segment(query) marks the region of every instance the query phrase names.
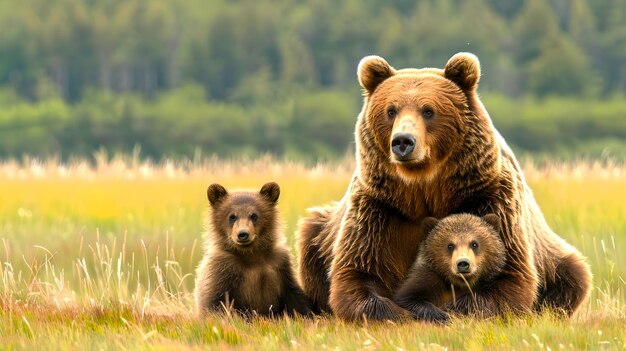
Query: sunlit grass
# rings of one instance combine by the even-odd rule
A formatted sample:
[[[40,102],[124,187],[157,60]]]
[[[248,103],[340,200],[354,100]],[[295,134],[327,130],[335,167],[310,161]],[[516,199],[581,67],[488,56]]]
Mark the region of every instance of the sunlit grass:
[[[626,256],[622,254],[626,246],[626,167],[609,163],[535,166],[525,163],[526,176],[551,227],[588,256],[594,275],[595,289],[587,306],[573,320],[558,320],[550,315],[483,321],[460,319],[445,327],[416,323],[349,324],[332,318],[266,320],[261,318],[248,321],[229,315],[214,315],[201,322],[193,317],[193,273],[201,255],[201,239],[207,207],[205,190],[210,183],[219,182],[230,188],[259,188],[267,181],[278,181],[282,190],[279,206],[288,240],[292,246],[296,220],[306,213],[306,208],[340,198],[344,193],[354,166],[352,162],[311,167],[296,163],[275,162],[270,157],[252,161],[218,161],[153,164],[120,158],[110,161],[100,158],[94,167],[81,161],[64,166],[53,160],[44,162],[31,160],[0,164],[0,332],[3,348],[46,349],[109,348],[188,348],[237,346],[246,349],[281,349],[297,347],[320,349],[504,349],[571,349],[592,348],[623,349],[626,344]]]

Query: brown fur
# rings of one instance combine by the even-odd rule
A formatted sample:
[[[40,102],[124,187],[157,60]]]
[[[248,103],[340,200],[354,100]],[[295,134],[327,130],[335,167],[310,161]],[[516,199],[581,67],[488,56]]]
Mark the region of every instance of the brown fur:
[[[480,216],[493,212],[501,219],[501,236],[508,253],[501,279],[476,295],[479,310],[497,314],[508,312],[528,312],[542,304],[573,313],[588,296],[591,282],[590,270],[580,253],[550,230],[537,205],[512,152],[495,129],[475,91],[481,70],[477,59],[473,54],[461,53],[451,58],[443,69],[393,69],[380,56],[365,57],[359,65],[358,76],[364,91],[364,104],[356,125],[357,168],[346,195],[332,208],[316,209],[302,222],[299,230],[300,276],[304,291],[313,299],[316,306],[328,307],[341,318],[399,319],[411,315],[390,299],[412,264],[421,238],[419,224],[427,216],[442,218],[455,213],[469,213]],[[415,136],[415,149],[406,160],[399,160],[391,150],[391,139],[398,130]],[[455,307],[458,312],[467,313],[476,307],[469,294],[461,294]]]
[[[416,261],[407,278],[395,294],[394,299],[399,305],[412,313],[415,318],[430,321],[444,322],[449,319],[448,314],[441,309],[454,304],[453,297],[457,294],[469,294],[479,291],[493,282],[501,272],[506,260],[506,251],[497,231],[499,220],[496,215],[487,215],[482,218],[467,214],[450,215],[441,220],[428,216],[422,224],[423,232],[427,235],[420,247]],[[460,259],[468,260],[470,273],[459,274],[458,263]]]
[[[199,315],[204,316],[210,312],[232,305],[237,312],[270,315],[284,313],[292,314],[296,312],[304,315],[310,313],[310,302],[296,282],[291,262],[290,254],[278,232],[278,223],[276,205],[280,191],[277,183],[266,183],[259,192],[240,191],[229,193],[220,184],[214,184],[209,187],[207,193],[212,208],[205,254],[197,270],[195,297]],[[240,243],[237,235],[242,232],[249,233],[249,242]]]

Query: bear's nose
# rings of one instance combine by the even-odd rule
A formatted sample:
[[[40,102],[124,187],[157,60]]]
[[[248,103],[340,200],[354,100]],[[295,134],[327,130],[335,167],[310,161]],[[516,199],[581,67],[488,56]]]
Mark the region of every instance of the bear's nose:
[[[241,243],[243,243],[249,241],[249,233],[246,231],[239,231],[237,235],[237,241]]]
[[[460,273],[469,273],[470,271],[470,260],[467,258],[461,258],[457,260],[457,272]]]
[[[393,135],[391,144],[393,153],[399,158],[402,159],[406,158],[407,156],[411,154],[415,147],[415,143],[416,141],[412,134],[408,133],[398,133]]]

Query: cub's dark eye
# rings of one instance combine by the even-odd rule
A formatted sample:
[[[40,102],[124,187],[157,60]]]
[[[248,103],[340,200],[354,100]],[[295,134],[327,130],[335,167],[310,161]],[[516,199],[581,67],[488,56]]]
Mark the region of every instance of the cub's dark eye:
[[[255,213],[254,213],[250,215],[250,218],[253,222],[257,221],[258,217],[259,216]]]
[[[477,242],[476,241],[472,241],[470,245],[472,249],[477,249],[479,246]]]
[[[231,222],[235,222],[237,220],[237,216],[234,214],[230,214],[229,217],[229,221]]]
[[[389,110],[388,108],[387,114],[389,118],[395,118],[397,115],[397,110],[394,108],[390,108]]]
[[[447,249],[450,251],[454,250],[455,247],[454,244],[450,243],[449,245],[448,243]]]
[[[430,119],[434,117],[434,111],[430,108],[425,108],[422,112],[422,114],[423,118],[428,119]]]

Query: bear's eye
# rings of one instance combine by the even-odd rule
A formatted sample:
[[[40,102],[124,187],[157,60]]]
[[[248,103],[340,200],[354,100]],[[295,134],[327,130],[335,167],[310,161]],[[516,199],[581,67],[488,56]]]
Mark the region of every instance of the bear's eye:
[[[250,215],[250,219],[254,222],[256,222],[258,218],[258,215],[255,213],[254,213]]]
[[[454,244],[450,243],[449,245],[448,243],[447,249],[450,251],[454,250],[455,247]]]
[[[389,118],[395,118],[397,115],[397,111],[396,109],[392,107],[387,110],[387,114]]]
[[[470,245],[472,249],[477,249],[479,245],[478,244],[476,241],[472,241]]]
[[[430,119],[434,117],[434,111],[430,108],[425,108],[422,112],[422,116],[426,119]]]
[[[234,214],[230,214],[229,216],[229,220],[231,223],[236,221],[237,220],[237,216]]]

